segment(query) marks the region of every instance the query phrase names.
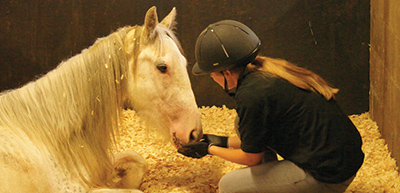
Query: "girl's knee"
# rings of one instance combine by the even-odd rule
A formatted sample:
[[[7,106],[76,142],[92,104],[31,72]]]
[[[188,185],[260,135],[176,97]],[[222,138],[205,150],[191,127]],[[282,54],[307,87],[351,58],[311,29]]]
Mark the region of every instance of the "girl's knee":
[[[249,168],[244,168],[236,170],[230,172],[222,177],[219,182],[219,193],[226,193],[243,192],[242,190],[247,187],[250,182],[248,181],[250,178],[248,172],[249,174]]]
[[[226,176],[228,175],[226,175],[224,176],[220,179],[218,187],[219,187],[219,193],[229,192],[226,190],[229,186],[229,178],[228,180]]]
[[[233,171],[225,175],[220,179],[219,184],[219,193],[228,193],[235,192],[233,191],[237,188],[232,187],[238,185],[238,182],[234,179],[237,179],[237,175],[235,175],[236,171]]]

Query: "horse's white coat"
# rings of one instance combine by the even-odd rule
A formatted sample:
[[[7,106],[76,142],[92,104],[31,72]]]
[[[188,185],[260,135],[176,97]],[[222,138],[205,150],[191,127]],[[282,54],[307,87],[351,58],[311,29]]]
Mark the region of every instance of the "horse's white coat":
[[[0,192],[39,192],[43,193],[72,192],[135,192],[139,185],[146,168],[145,160],[135,152],[124,152],[112,157],[111,152],[117,148],[113,145],[118,129],[119,116],[122,106],[127,104],[138,112],[148,124],[160,129],[164,133],[172,133],[183,143],[198,139],[201,135],[200,117],[191,87],[186,68],[186,60],[180,51],[179,44],[171,30],[174,26],[175,8],[159,25],[155,7],[151,7],[146,14],[144,27],[125,27],[104,38],[97,40],[95,44],[81,53],[61,63],[58,67],[41,78],[18,89],[0,93]],[[122,175],[121,180],[115,181],[116,175]],[[160,64],[167,68],[159,68]],[[132,188],[130,190],[116,188]]]

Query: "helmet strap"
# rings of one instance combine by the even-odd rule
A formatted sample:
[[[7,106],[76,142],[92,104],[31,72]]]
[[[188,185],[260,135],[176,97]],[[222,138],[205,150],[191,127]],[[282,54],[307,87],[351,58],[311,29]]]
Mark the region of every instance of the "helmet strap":
[[[236,94],[235,92],[236,88],[230,89],[229,90],[227,80],[223,72],[224,71],[220,71],[221,75],[222,74],[224,78],[224,91],[230,96],[234,98],[235,98],[235,94]]]

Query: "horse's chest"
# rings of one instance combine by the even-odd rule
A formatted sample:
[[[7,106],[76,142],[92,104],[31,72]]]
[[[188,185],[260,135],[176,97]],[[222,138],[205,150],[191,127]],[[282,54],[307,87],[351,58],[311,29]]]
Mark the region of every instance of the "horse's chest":
[[[18,136],[14,133],[0,127],[0,165],[3,167],[0,167],[0,192],[44,192],[55,193],[60,192],[64,193],[69,192],[74,193],[87,192],[86,188],[80,182],[78,175],[74,175],[75,172],[64,172],[62,169],[60,164],[52,159],[48,152],[39,151],[36,145],[26,136]]]

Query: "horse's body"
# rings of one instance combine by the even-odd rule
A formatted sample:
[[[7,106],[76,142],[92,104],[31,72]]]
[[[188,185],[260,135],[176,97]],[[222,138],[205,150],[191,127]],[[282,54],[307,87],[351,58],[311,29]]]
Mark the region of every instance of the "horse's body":
[[[186,60],[181,53],[179,44],[171,30],[174,26],[175,8],[159,25],[155,7],[147,12],[144,25],[122,28],[106,37],[100,39],[92,46],[81,53],[60,64],[57,68],[41,78],[18,89],[0,93],[0,192],[88,192],[114,192],[120,190],[114,188],[124,188],[133,189],[138,188],[146,167],[144,159],[135,152],[123,152],[113,157],[111,151],[115,149],[114,142],[121,109],[127,105],[135,110],[151,126],[158,128],[163,133],[169,133],[173,138],[176,145],[197,140],[201,137],[201,128],[200,117],[191,87],[186,68]]]

